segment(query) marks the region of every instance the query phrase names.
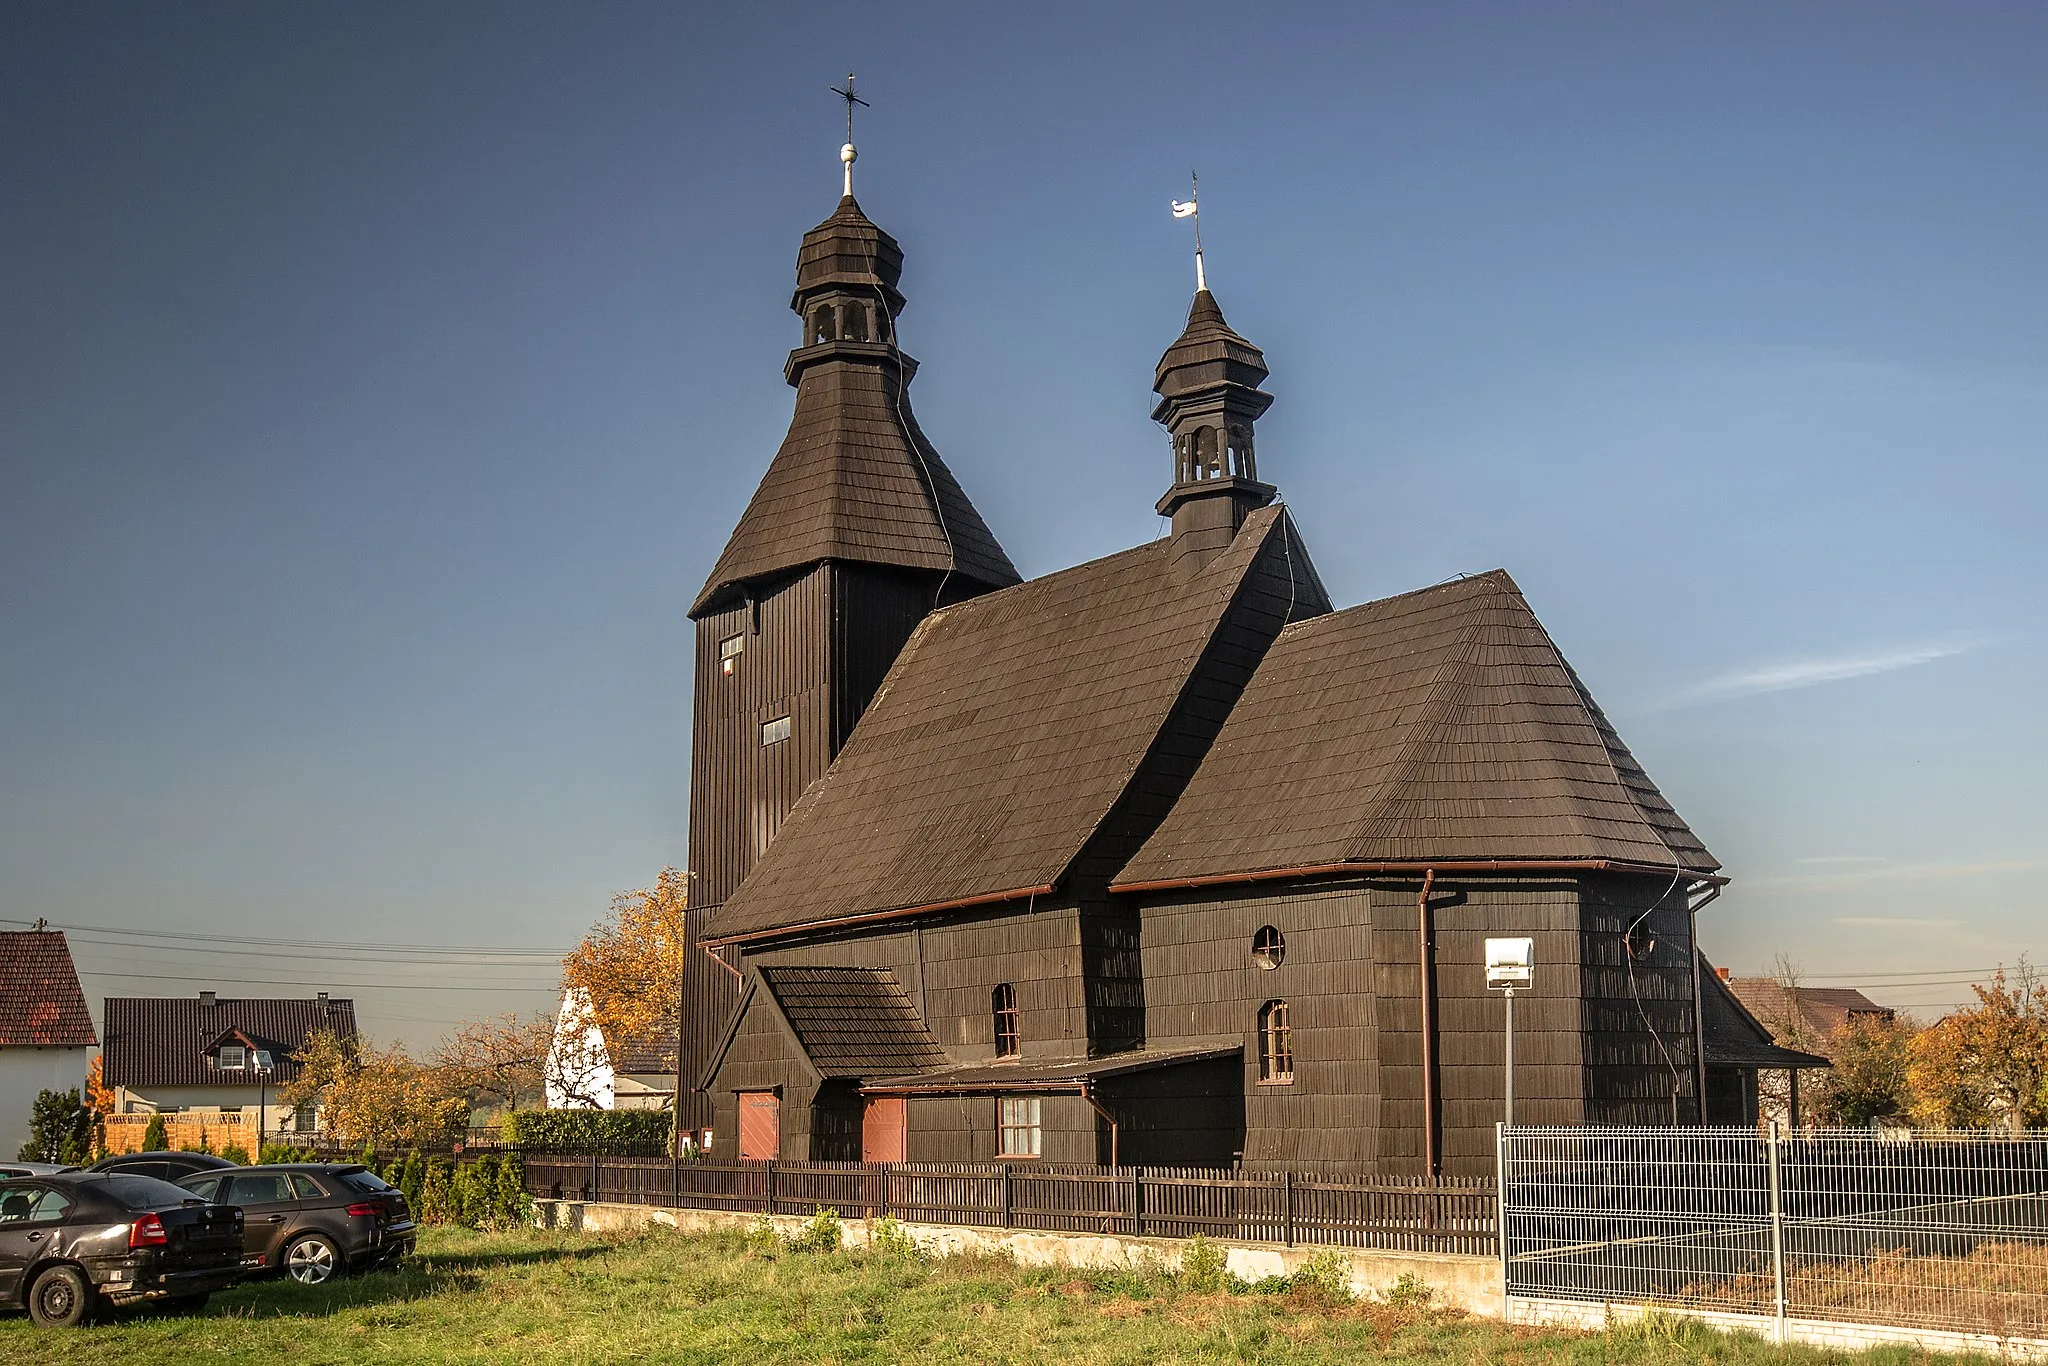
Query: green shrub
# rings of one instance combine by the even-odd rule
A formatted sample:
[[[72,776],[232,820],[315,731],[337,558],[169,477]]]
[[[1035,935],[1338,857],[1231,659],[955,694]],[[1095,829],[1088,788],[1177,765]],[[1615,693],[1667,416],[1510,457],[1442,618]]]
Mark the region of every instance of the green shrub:
[[[831,1253],[840,1249],[843,1235],[842,1224],[835,1208],[821,1208],[786,1242],[791,1251],[801,1253]]]
[[[146,1126],[141,1144],[141,1151],[166,1151],[169,1146],[162,1113],[153,1113]]]
[[[96,1115],[82,1104],[79,1090],[75,1088],[65,1092],[46,1089],[39,1092],[33,1104],[28,1141],[18,1151],[17,1160],[79,1164],[95,1141]]]
[[[420,1223],[435,1224],[446,1222],[448,1217],[451,1175],[450,1164],[446,1159],[435,1157],[426,1160],[421,1189],[421,1197],[416,1207],[416,1218]]]
[[[264,1165],[299,1162],[309,1160],[308,1151],[282,1141],[269,1141],[262,1144],[257,1163]]]
[[[504,1127],[505,1142],[519,1148],[585,1153],[596,1152],[629,1155],[659,1156],[668,1154],[673,1131],[669,1112],[657,1110],[614,1110],[576,1109],[517,1111],[507,1117]]]
[[[1404,1272],[1385,1290],[1383,1298],[1391,1306],[1407,1308],[1426,1308],[1434,1298],[1436,1292],[1428,1283],[1412,1272]]]
[[[1225,1250],[1204,1236],[1197,1235],[1182,1252],[1177,1280],[1183,1289],[1195,1294],[1217,1294],[1230,1288]]]
[[[231,1143],[223,1145],[219,1155],[224,1159],[242,1166],[249,1166],[249,1155],[247,1149],[239,1144]]]
[[[1326,1250],[1310,1255],[1286,1281],[1288,1289],[1311,1292],[1331,1302],[1344,1303],[1353,1299],[1350,1258],[1341,1252]]]
[[[925,1250],[894,1216],[886,1215],[870,1224],[867,1243],[868,1250],[875,1255],[903,1260],[926,1261],[930,1255]]]
[[[744,1236],[744,1240],[749,1251],[755,1255],[772,1256],[782,1251],[783,1243],[772,1221],[763,1215],[747,1225]]]
[[[494,1225],[508,1230],[529,1226],[532,1221],[532,1203],[524,1187],[523,1161],[517,1153],[506,1153],[498,1162],[495,1195],[492,1212]]]
[[[409,1151],[401,1163],[397,1180],[392,1183],[399,1188],[418,1219],[421,1205],[424,1174],[424,1164],[417,1150]]]

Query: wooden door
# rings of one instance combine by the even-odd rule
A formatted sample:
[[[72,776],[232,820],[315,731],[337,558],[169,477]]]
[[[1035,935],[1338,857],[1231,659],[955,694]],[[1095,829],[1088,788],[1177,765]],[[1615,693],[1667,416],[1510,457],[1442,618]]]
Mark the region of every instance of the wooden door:
[[[862,1161],[872,1163],[892,1163],[906,1161],[907,1127],[907,1103],[905,1097],[870,1097],[866,1102],[863,1114],[862,1143]]]
[[[773,1160],[779,1157],[780,1135],[779,1096],[772,1092],[740,1092],[738,1098],[740,1159],[745,1160]]]

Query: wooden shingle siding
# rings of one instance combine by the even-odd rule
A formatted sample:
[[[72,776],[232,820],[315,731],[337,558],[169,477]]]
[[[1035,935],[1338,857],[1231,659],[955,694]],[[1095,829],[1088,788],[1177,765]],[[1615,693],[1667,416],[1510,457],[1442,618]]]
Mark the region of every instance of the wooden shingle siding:
[[[1692,949],[1684,889],[1660,878],[1589,878],[1583,898],[1581,1004],[1586,1051],[1585,1103],[1587,1123],[1666,1125],[1697,1122]],[[1631,962],[1624,936],[1629,926],[1655,905],[1641,928],[1654,943],[1646,956]]]

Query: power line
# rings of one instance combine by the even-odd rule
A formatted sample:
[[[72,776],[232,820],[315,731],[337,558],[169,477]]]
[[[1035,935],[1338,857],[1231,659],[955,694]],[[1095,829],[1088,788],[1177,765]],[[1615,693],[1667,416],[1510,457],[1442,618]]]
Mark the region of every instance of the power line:
[[[0,923],[33,926],[37,924],[64,931],[137,939],[287,948],[334,949],[338,947],[332,939],[324,940],[269,938],[244,935],[152,930],[79,924],[65,924],[0,917]],[[364,950],[466,955],[484,954],[540,955],[558,959],[564,955],[553,950],[524,946],[402,944],[374,945],[361,946]]]
[[[313,978],[297,979],[237,979],[237,985],[266,986],[308,986],[357,991],[407,990],[432,991],[554,992],[559,984],[503,984],[495,985],[428,983],[345,983]],[[227,979],[216,976],[187,976],[163,973],[103,972],[86,971],[85,976],[214,984]]]

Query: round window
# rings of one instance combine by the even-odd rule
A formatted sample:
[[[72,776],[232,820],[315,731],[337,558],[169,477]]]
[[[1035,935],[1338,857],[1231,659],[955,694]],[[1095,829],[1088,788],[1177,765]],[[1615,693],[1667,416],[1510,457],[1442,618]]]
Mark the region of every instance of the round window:
[[[1285,938],[1278,929],[1269,925],[1260,928],[1252,939],[1251,954],[1256,965],[1264,969],[1277,968],[1284,959],[1286,951]]]

